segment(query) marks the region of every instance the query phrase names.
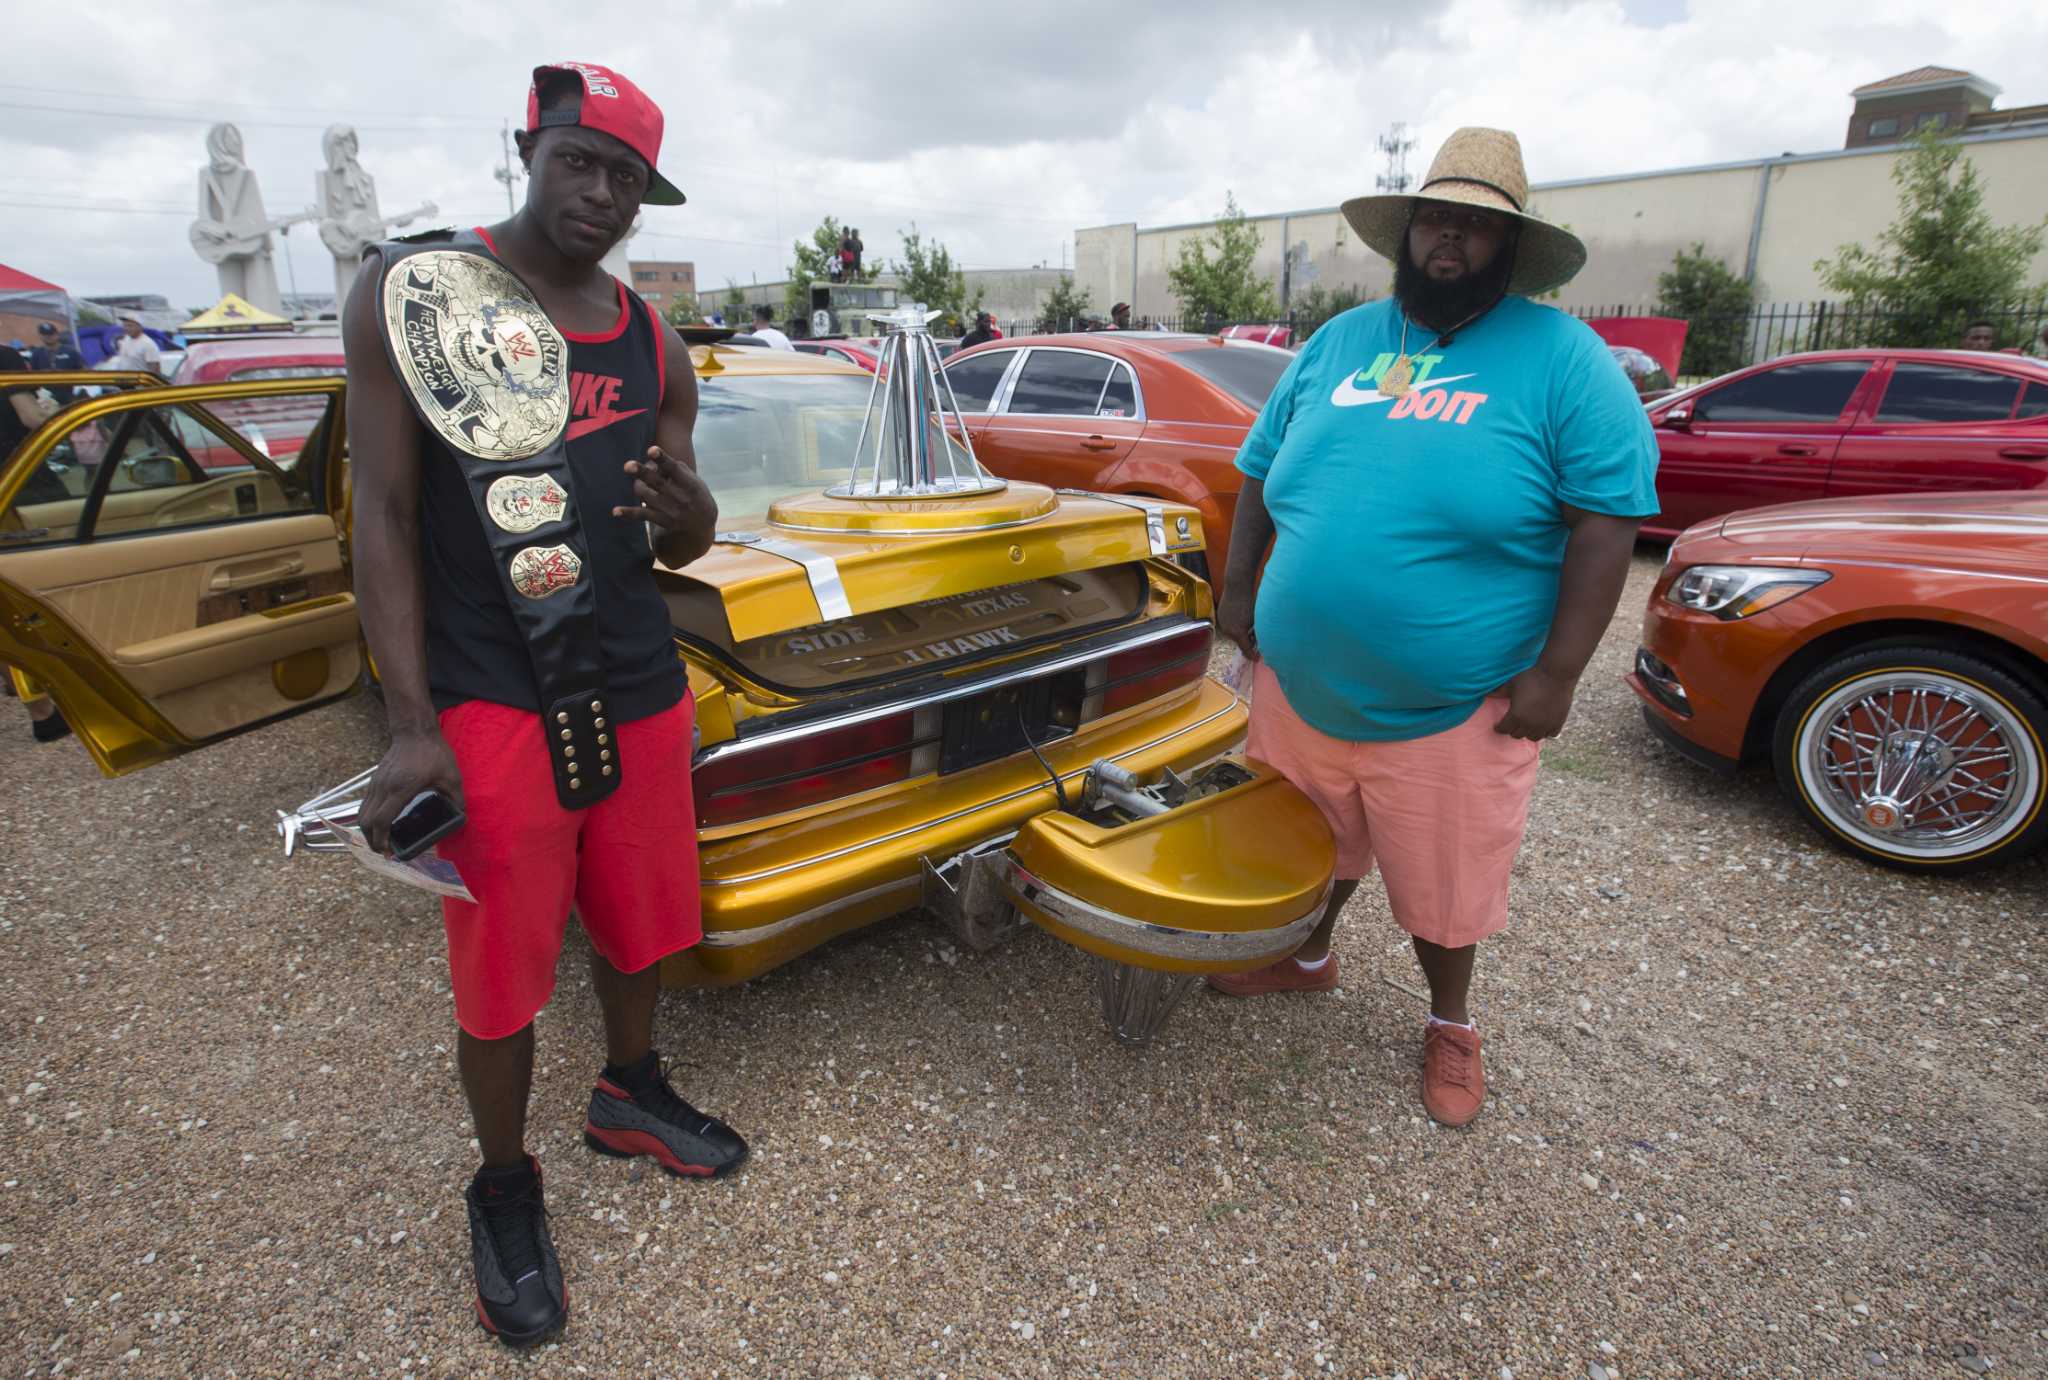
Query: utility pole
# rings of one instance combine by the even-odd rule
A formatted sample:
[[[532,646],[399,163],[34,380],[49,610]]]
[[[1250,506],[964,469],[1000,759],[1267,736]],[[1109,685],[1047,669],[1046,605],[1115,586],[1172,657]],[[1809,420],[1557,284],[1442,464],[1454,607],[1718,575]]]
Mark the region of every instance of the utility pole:
[[[501,146],[503,161],[493,172],[493,177],[504,185],[507,199],[508,216],[516,213],[513,195],[513,183],[520,174],[514,168],[508,120],[501,129]]]
[[[1412,180],[1407,170],[1407,156],[1416,146],[1416,141],[1408,137],[1406,122],[1394,121],[1387,132],[1377,137],[1377,147],[1386,157],[1387,171],[1376,178],[1376,186],[1379,191],[1397,194],[1406,193]]]

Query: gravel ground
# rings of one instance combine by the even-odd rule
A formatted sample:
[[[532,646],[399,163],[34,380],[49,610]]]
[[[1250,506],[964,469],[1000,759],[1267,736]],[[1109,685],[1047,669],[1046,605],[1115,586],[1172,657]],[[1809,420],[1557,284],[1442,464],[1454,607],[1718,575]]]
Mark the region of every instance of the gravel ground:
[[[685,1092],[745,1130],[757,1153],[734,1180],[705,1186],[585,1153],[577,1136],[597,1057],[597,1014],[576,937],[540,1029],[533,1121],[574,1310],[561,1340],[522,1360],[487,1343],[471,1315],[462,1192],[473,1153],[455,1075],[445,955],[435,906],[332,858],[281,858],[270,814],[359,769],[381,743],[376,705],[359,698],[133,777],[103,782],[75,744],[34,747],[18,705],[0,708],[0,1368],[24,1375],[1357,1375],[1562,1377],[2048,1375],[2043,959],[2048,857],[1984,878],[1930,883],[1873,869],[1823,849],[1760,774],[1720,781],[1650,742],[1620,681],[1657,557],[1644,554],[1565,737],[1548,748],[1508,934],[1484,947],[1475,995],[1494,1098],[1467,1131],[1439,1131],[1419,1114],[1420,978],[1375,886],[1363,887],[1338,935],[1342,993],[1241,1002],[1195,993],[1153,1050],[1119,1049],[1098,1021],[1082,959],[1040,933],[977,957],[914,917],[872,928],[737,991],[666,995],[659,1030]]]

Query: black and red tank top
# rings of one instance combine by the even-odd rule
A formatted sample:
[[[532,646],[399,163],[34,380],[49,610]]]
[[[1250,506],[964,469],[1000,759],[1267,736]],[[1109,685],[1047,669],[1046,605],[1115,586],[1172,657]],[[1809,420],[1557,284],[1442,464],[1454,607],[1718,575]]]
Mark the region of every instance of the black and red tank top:
[[[612,507],[638,505],[624,465],[654,443],[665,378],[664,341],[647,304],[617,282],[618,314],[613,326],[598,334],[562,333],[569,344],[571,396],[567,449],[594,586],[597,634],[615,719],[623,722],[660,713],[681,700],[686,684],[673,639],[668,611],[652,575],[654,557],[643,521],[612,517]],[[428,681],[437,709],[476,698],[540,712],[539,692],[526,642],[516,626],[463,470],[454,455],[424,426],[420,526],[425,594]],[[496,255],[489,236],[480,226],[475,232]]]

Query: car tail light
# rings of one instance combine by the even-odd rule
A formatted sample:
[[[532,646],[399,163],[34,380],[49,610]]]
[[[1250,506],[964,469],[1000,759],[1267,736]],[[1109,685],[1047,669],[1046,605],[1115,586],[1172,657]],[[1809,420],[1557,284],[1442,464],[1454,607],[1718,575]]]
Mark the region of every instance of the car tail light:
[[[1199,680],[1207,669],[1214,630],[1206,623],[1173,637],[1107,658],[1105,679],[1098,691],[1091,686],[1091,694],[1101,694],[1101,714],[1108,714],[1146,701]]]
[[[904,780],[911,776],[917,752],[916,715],[908,711],[791,739],[787,744],[712,759],[693,774],[693,787],[699,827],[709,827],[765,817]]]

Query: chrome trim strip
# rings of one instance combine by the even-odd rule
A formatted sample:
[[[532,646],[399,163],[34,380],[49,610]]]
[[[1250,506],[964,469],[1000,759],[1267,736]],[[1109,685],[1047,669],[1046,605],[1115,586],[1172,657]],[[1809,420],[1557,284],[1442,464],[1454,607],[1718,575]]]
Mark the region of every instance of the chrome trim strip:
[[[891,716],[969,696],[1024,680],[1052,674],[1104,657],[1151,645],[1207,625],[1193,619],[1180,624],[1142,629],[1132,635],[1047,661],[1037,662],[912,698],[885,702],[842,715],[771,730],[757,736],[730,740],[703,750],[693,762],[693,769],[732,756],[775,746],[822,731],[837,731],[879,717]]]
[[[1031,873],[1012,854],[1004,880],[1005,889],[1021,902],[1048,911],[1063,923],[1104,942],[1131,946],[1161,959],[1205,961],[1245,961],[1292,953],[1306,938],[1323,914],[1332,885],[1328,883],[1310,908],[1294,920],[1270,930],[1246,932],[1213,932],[1188,930],[1135,919],[1103,909],[1048,884]]]
[[[891,891],[922,888],[922,875],[881,884],[766,924],[742,929],[722,930],[705,929],[699,943],[702,947],[720,949],[741,948],[769,940]]]
[[[965,535],[1000,530],[1034,524],[1055,515],[1056,510],[1019,519],[968,527],[928,528],[901,530],[830,528],[783,522],[771,524],[778,530],[818,533],[844,538],[881,538],[885,539],[922,538],[937,535]]]
[[[1090,496],[1112,503],[1145,512],[1150,555],[1159,556],[1169,553],[1165,532],[1164,503],[1129,495],[1116,495],[1091,492]]]
[[[745,546],[767,552],[798,564],[805,572],[822,621],[852,617],[853,612],[844,590],[835,559],[802,543],[760,534]]]
[[[1116,373],[1116,366],[1122,366],[1131,376],[1135,412],[1132,416],[1106,418],[1113,421],[1140,422],[1148,421],[1142,385],[1133,366],[1121,357],[1094,350],[1069,346],[1030,345],[1018,348],[1015,352],[1020,358],[1005,376],[987,414],[975,414],[1007,418],[1078,418],[1101,419],[1100,402]],[[1094,413],[1033,413],[1011,412],[1009,405],[1024,368],[1024,359],[1035,352],[1076,354],[1109,362],[1112,367],[1098,396],[1098,410]]]
[[[942,827],[962,818],[1038,793],[1050,793],[1050,780],[1044,780],[1001,796],[988,799],[952,813],[852,845],[762,871],[726,878],[703,878],[699,890],[747,885],[833,861],[851,854],[887,844],[923,832]],[[1197,731],[1241,707],[1234,697],[1231,703],[1192,724],[1105,760],[1120,761],[1157,749],[1180,737]],[[1073,784],[1085,779],[1089,768],[1081,768],[1059,774],[1063,782]]]

